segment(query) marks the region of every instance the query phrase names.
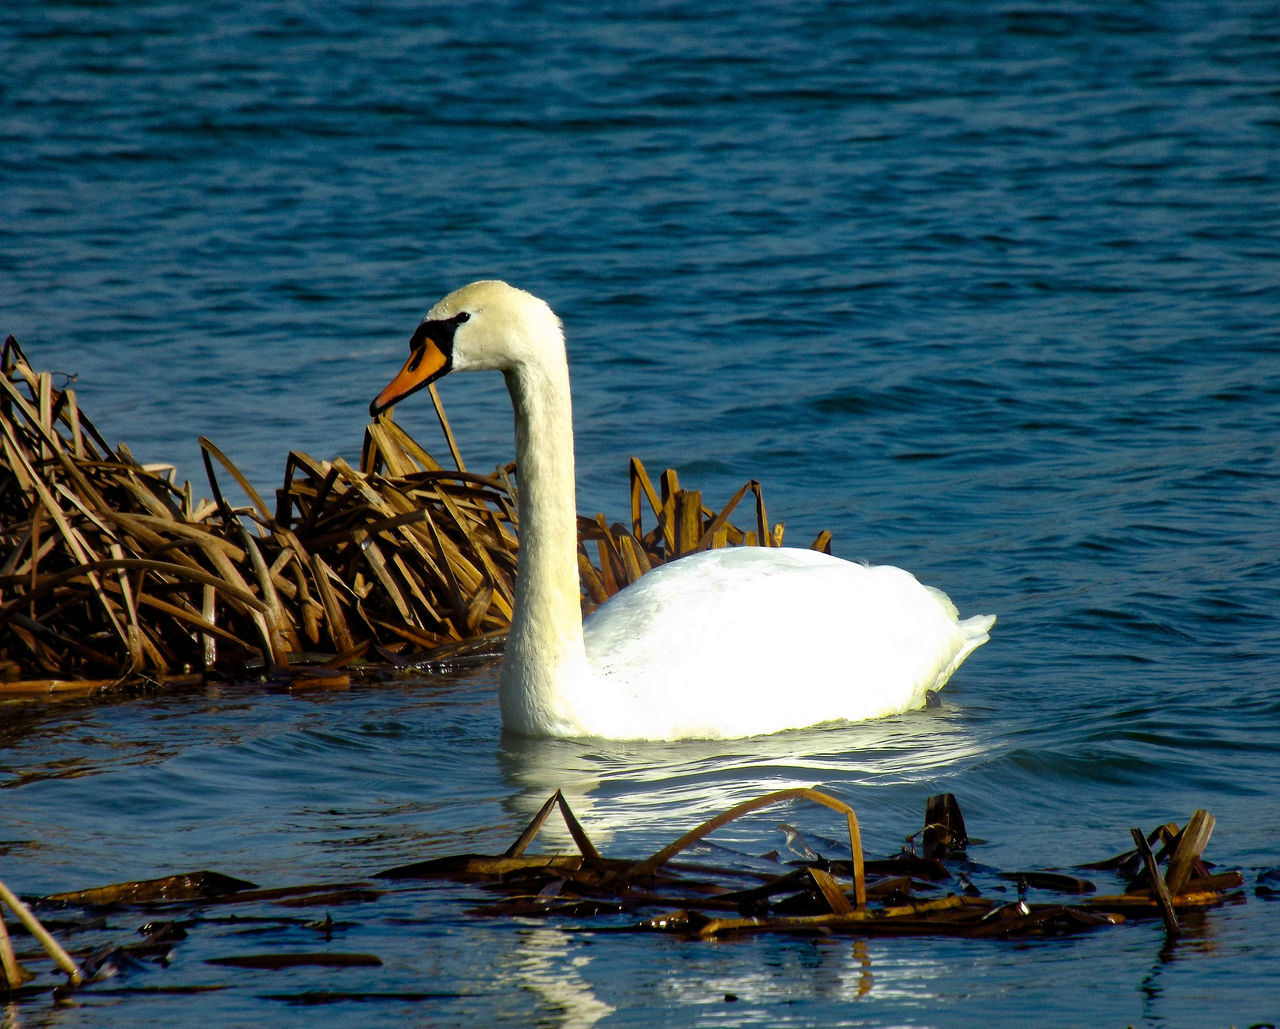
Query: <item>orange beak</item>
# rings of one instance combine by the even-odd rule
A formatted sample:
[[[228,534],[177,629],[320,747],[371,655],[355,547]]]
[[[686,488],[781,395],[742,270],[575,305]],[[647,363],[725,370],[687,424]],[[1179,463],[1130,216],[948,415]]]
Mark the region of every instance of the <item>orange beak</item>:
[[[450,358],[430,337],[423,336],[421,346],[413,349],[408,360],[402,369],[370,404],[370,417],[375,417],[387,408],[426,386],[449,370]]]

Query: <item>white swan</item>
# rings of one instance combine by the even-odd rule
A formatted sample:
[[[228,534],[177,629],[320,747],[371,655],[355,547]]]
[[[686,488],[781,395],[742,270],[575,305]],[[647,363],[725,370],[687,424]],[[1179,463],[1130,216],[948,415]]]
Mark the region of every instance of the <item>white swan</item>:
[[[748,547],[701,552],[658,567],[608,601],[584,622],[581,616],[570,386],[562,326],[546,302],[502,282],[482,280],[452,293],[434,306],[412,336],[408,363],[370,405],[373,416],[449,371],[500,370],[505,378],[515,411],[520,538],[513,616],[499,684],[503,726],[525,735],[657,740],[743,737],[838,720],[865,720],[921,707],[975,648],[987,641],[994,615],[961,619],[948,597],[895,567],[867,567],[808,550]]]

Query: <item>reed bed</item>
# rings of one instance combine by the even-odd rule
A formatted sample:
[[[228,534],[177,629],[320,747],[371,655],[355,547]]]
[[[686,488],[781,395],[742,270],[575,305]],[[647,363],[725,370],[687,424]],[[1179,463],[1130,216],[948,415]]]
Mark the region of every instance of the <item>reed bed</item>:
[[[395,664],[498,651],[510,622],[518,538],[517,494],[512,466],[482,476],[466,471],[437,395],[431,391],[455,468],[445,468],[393,421],[381,416],[366,429],[359,468],[290,452],[282,484],[270,506],[214,442],[199,439],[211,499],[197,499],[190,484],[175,485],[172,467],[140,464],[123,443],[113,449],[78,405],[74,390],[55,388],[52,374],[35,370],[11,336],[0,352],[0,695],[143,685],[214,673],[232,677],[301,665]],[[630,465],[630,525],[580,517],[580,567],[586,611],[658,564],[694,551],[729,545],[781,545],[784,526],[769,523],[759,482],[750,481],[718,512],[704,505],[700,491],[682,488],[670,469],[653,482],[637,458]],[[729,517],[749,495],[755,511],[750,529],[736,527]],[[233,481],[249,503],[233,507],[222,481]],[[830,534],[823,533],[813,545],[828,550]]]

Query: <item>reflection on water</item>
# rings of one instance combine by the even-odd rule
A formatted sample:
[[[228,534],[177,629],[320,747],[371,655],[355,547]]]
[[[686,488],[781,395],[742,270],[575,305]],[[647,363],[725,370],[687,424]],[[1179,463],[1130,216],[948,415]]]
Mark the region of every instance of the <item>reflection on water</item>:
[[[564,1029],[586,1029],[617,1010],[596,996],[586,977],[596,953],[593,949],[578,946],[560,929],[535,926],[515,929],[513,945],[498,969],[500,975],[508,976],[537,995],[558,1014],[554,1024]]]
[[[528,739],[505,735],[498,756],[499,768],[511,788],[508,801],[513,814],[528,819],[551,793],[560,788],[579,817],[606,840],[611,835],[652,832],[659,825],[688,827],[734,805],[764,793],[795,787],[831,788],[854,802],[859,787],[890,782],[904,784],[934,780],[940,770],[960,767],[984,753],[978,737],[960,714],[943,708],[912,713],[872,723],[826,727],[739,740],[630,743]]]
[[[1124,848],[1129,818],[1148,823],[1159,804],[1143,800],[1140,813],[1081,791],[1093,777],[1054,781],[1042,765],[1027,773],[1022,756],[1036,738],[1045,754],[1086,736],[968,707],[959,691],[945,706],[879,722],[735,741],[646,744],[521,739],[501,734],[491,667],[447,683],[358,685],[346,694],[296,697],[243,687],[135,703],[82,704],[5,725],[2,875],[20,892],[50,892],[209,867],[268,886],[367,879],[382,868],[448,853],[501,853],[551,792],[561,788],[597,846],[610,856],[642,858],[714,813],[764,792],[816,784],[855,806],[869,855],[893,854],[919,825],[928,794],[954,789],[973,833],[994,841],[970,847],[973,859],[1007,868],[1094,859]],[[478,887],[425,884],[342,913],[365,937],[334,944],[377,952],[388,968],[379,990],[412,992],[445,972],[423,971],[424,947],[461,985],[452,1009],[457,1021],[492,1022],[496,1011],[517,1012],[520,1024],[549,1009],[565,1025],[607,1024],[624,1014],[634,1022],[673,1005],[691,1016],[680,1024],[775,1023],[782,1008],[828,1024],[834,1011],[919,1012],[921,1022],[957,996],[981,995],[984,1009],[1016,1022],[1037,982],[1085,980],[1100,963],[1129,983],[1147,982],[1149,1013],[1183,1000],[1208,963],[1269,946],[1265,904],[1212,914],[1155,967],[1161,933],[1141,927],[1035,947],[947,940],[749,939],[706,945],[651,935],[593,935],[589,926],[477,916]],[[793,822],[819,850],[835,853],[840,821],[825,809],[798,805],[758,813],[717,831],[712,841],[733,849],[729,861],[786,847],[778,822]],[[1249,820],[1220,808],[1216,840],[1226,855],[1248,845]],[[563,851],[573,845],[553,817],[535,850]],[[181,950],[194,968],[212,945],[194,934]],[[1074,796],[1069,816],[1052,818]]]

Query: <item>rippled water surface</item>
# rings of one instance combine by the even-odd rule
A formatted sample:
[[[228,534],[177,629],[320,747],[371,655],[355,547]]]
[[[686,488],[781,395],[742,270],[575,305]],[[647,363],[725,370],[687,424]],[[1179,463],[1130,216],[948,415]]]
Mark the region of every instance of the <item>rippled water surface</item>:
[[[970,856],[993,867],[1064,866],[1124,850],[1129,830],[1208,809],[1218,818],[1208,857],[1245,871],[1247,902],[1214,911],[1169,946],[1158,923],[1033,944],[933,940],[761,939],[718,945],[563,930],[545,922],[473,918],[474,888],[435,886],[335,908],[341,951],[377,953],[382,968],[232,973],[205,960],[254,948],[322,949],[312,929],[251,943],[230,928],[193,935],[164,970],[143,966],[63,1007],[27,1002],[4,1016],[20,1025],[304,1022],[545,1025],[1026,1024],[1246,1025],[1280,1018],[1280,906],[1252,893],[1258,871],[1280,865],[1280,593],[1276,581],[1280,536],[1280,9],[1264,1],[1081,3],[463,4],[6,3],[0,21],[0,331],[15,333],[36,365],[74,375],[81,405],[107,436],[198,479],[197,436],[208,435],[264,490],[279,482],[286,452],[357,455],[369,400],[397,367],[413,324],[439,295],[477,276],[500,276],[544,296],[567,322],[575,389],[581,510],[624,513],[626,457],[676,468],[717,507],[753,475],[796,545],[829,527],[841,556],[903,565],[949,592],[964,612],[997,611],[997,631],[944,692],[944,706],[882,722],[721,744],[642,745],[518,740],[500,734],[493,668],[296,697],[252,685],[135,701],[0,705],[0,878],[29,895],[207,867],[269,886],[366,880],[382,868],[454,850],[501,851],[549,792],[562,787],[606,853],[640,857],[698,819],[764,790],[817,783],[855,805],[869,853],[895,852],[933,792],[954,791],[980,844]],[[441,390],[468,463],[479,469],[511,458],[510,417],[500,378],[449,378]],[[724,843],[758,852],[782,845],[773,816],[729,829]],[[433,450],[442,450],[428,406],[404,404],[398,417]],[[326,989],[379,995],[306,1009],[297,998]],[[787,810],[808,832],[835,834],[821,815]],[[128,992],[171,986],[227,985],[202,995]]]

